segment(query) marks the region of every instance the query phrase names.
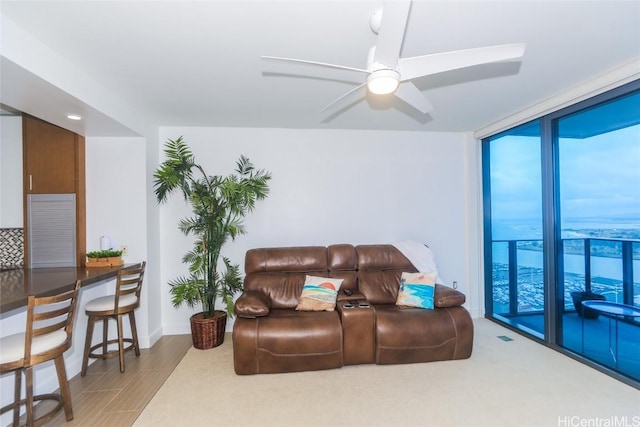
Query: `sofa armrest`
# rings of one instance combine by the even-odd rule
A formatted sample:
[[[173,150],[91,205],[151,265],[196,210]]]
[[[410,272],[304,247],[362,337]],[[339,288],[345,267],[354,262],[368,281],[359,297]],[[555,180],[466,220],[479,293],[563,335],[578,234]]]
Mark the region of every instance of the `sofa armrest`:
[[[245,291],[235,302],[234,310],[236,315],[243,318],[253,318],[265,316],[269,314],[271,304],[269,298],[263,294],[255,291]]]
[[[466,299],[465,295],[459,291],[444,285],[436,284],[435,288],[434,301],[434,306],[442,308],[447,307],[461,306],[465,303]]]

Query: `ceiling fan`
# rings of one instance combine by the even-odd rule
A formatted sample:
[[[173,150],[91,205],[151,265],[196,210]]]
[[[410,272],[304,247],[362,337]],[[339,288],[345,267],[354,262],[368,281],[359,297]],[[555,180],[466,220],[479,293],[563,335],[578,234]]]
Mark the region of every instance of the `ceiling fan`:
[[[498,45],[403,58],[399,58],[407,22],[411,1],[386,1],[383,7],[372,14],[370,24],[372,31],[378,35],[376,45],[369,50],[366,69],[307,60],[272,56],[262,56],[263,59],[301,63],[364,73],[368,76],[364,82],[335,100],[324,108],[323,112],[333,107],[348,105],[351,98],[360,96],[365,87],[371,93],[378,95],[394,95],[424,114],[433,110],[433,106],[411,80],[421,77],[477,65],[514,59],[522,57],[525,47],[524,43]]]

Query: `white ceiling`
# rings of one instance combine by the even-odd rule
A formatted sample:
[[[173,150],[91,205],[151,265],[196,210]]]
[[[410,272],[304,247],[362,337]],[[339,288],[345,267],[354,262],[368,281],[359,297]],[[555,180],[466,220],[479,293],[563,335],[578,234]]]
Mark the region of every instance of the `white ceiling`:
[[[303,65],[277,63],[260,59],[261,55],[284,56],[365,68],[367,52],[377,41],[369,26],[369,15],[383,4],[378,1],[80,1],[1,1],[0,13],[49,47],[135,110],[144,111],[156,126],[204,126],[473,131],[640,58],[640,1],[413,1],[401,57],[524,41],[527,46],[522,60],[484,65],[414,80],[436,109],[426,116],[397,101],[375,99],[370,95],[326,120],[320,112],[323,107],[363,81],[362,75]],[[3,60],[1,103],[45,116],[67,104],[60,90]],[[125,128],[95,107],[83,106],[90,111],[84,133],[90,136],[122,132]],[[72,99],[69,106],[83,101]]]

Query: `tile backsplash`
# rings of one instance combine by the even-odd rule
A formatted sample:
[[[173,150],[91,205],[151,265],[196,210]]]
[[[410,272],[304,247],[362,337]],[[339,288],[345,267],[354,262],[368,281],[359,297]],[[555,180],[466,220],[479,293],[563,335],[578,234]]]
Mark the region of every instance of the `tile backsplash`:
[[[0,228],[0,268],[4,269],[9,268],[23,268],[24,246],[24,233],[22,228]]]

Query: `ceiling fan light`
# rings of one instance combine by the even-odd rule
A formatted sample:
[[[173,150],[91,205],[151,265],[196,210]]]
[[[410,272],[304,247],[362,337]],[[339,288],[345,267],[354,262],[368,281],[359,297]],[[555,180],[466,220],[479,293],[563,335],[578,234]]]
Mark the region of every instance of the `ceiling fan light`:
[[[367,86],[369,91],[374,94],[384,95],[395,92],[399,84],[400,75],[395,71],[388,69],[373,71],[367,78]]]

